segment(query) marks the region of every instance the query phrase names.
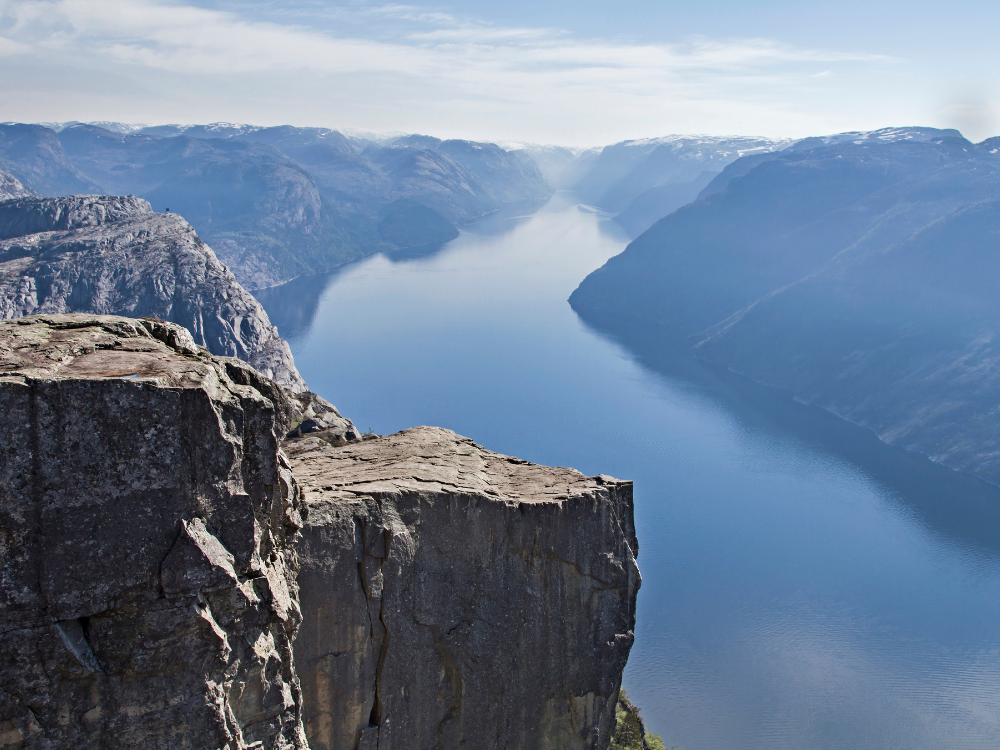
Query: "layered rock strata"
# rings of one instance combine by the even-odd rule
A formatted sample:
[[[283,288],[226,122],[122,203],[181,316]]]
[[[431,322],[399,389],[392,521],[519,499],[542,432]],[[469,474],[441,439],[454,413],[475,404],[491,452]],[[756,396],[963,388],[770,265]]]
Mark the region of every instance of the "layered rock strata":
[[[308,515],[299,549],[301,565],[299,583],[304,619],[294,650],[303,688],[306,732],[313,750],[404,750],[422,748],[512,748],[560,750],[607,747],[611,737],[621,676],[633,639],[636,593],[640,584],[630,482],[537,465],[486,450],[446,429],[422,427],[337,448],[315,435],[288,441],[285,448],[306,500]]]
[[[154,212],[148,202],[134,197],[73,196],[65,198],[21,198],[0,203],[0,318],[11,319],[31,314],[80,312],[157,318],[180,324],[190,331],[195,341],[217,355],[237,357],[251,363],[258,371],[297,392],[306,390],[286,342],[280,338],[263,308],[241,285],[181,216]]]
[[[279,387],[237,360],[214,358],[177,325],[104,316],[33,316],[0,323],[0,565],[0,746],[11,748],[134,748],[172,750],[179,748],[306,748],[291,644],[300,620],[292,542],[302,523],[300,493],[278,446],[292,408]],[[154,234],[172,224],[151,219],[133,228]],[[79,242],[98,241],[92,233]]]

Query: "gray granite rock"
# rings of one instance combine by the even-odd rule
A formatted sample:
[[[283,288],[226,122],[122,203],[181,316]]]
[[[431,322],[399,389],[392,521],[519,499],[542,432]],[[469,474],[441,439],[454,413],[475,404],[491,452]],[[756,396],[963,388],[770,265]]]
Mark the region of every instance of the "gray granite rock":
[[[72,196],[63,199],[22,198],[0,204],[0,317],[10,319],[32,314],[81,312],[159,318],[186,326],[196,342],[218,355],[238,357],[248,362],[261,372],[294,391],[305,391],[306,385],[297,371],[287,343],[279,337],[263,308],[241,285],[181,216],[154,212],[148,202],[134,197]]]
[[[22,185],[14,176],[0,169],[0,202],[17,198],[29,197],[34,194]]]
[[[308,434],[314,434],[333,444],[339,445],[360,440],[362,436],[351,420],[342,416],[334,405],[311,391],[288,393],[292,408],[292,428],[286,436],[288,438],[298,437]]]
[[[422,427],[341,447],[310,435],[286,442],[288,456],[306,501],[309,513],[301,542],[299,587],[304,620],[294,650],[303,689],[306,732],[313,750],[452,748],[605,749],[610,741],[621,677],[632,642],[639,577],[630,482],[537,465],[486,450],[446,429]]]
[[[287,430],[292,409],[281,389],[238,360],[211,357],[184,328],[164,322],[78,314],[28,317],[0,323],[0,585],[0,746],[28,750],[58,748],[134,748],[172,750],[180,748],[306,748],[291,644],[300,620],[292,542],[303,522],[301,497],[277,442]],[[148,223],[134,228],[154,234],[165,225]]]

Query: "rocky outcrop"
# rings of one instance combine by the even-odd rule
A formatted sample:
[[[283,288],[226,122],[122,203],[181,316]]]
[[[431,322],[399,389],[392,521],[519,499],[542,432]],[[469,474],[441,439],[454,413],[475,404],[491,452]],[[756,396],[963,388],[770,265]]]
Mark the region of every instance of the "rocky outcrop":
[[[25,197],[29,197],[34,194],[22,185],[14,176],[0,169],[0,202],[17,198]]]
[[[340,445],[361,440],[361,433],[350,420],[342,416],[334,405],[310,390],[296,393],[288,392],[292,408],[291,418],[291,429],[286,437],[292,438],[314,433],[329,443]]]
[[[606,750],[611,739],[622,673],[632,643],[638,578],[631,483],[533,464],[488,451],[445,429],[420,427],[387,437],[363,436],[325,400],[310,392],[291,394],[237,359],[214,357],[179,326],[157,320],[75,314],[30,316],[0,323],[0,608],[0,747],[9,748],[276,749],[369,750],[504,748],[531,750]]]
[[[132,748],[172,750],[179,748],[306,748],[291,644],[300,620],[292,542],[302,523],[300,494],[278,446],[291,410],[279,387],[237,360],[214,358],[177,325],[104,316],[32,316],[0,324],[0,556],[0,743],[6,748]],[[134,229],[152,234],[180,222],[157,224],[152,220]]]
[[[263,308],[241,285],[181,216],[154,212],[148,202],[134,197],[75,196],[54,199],[24,198],[0,204],[0,317],[10,319],[32,314],[81,312],[157,318],[180,324],[190,331],[196,342],[216,354],[244,359],[265,375],[298,392],[306,389],[286,342],[280,338]]]
[[[640,580],[635,561],[637,544],[632,521],[632,484],[601,476],[588,478],[573,470],[544,467],[487,451],[446,429],[423,427],[338,448],[313,435],[287,442],[286,451],[307,503],[308,517],[299,549],[301,564],[299,583],[304,619],[294,650],[303,688],[306,732],[313,750],[451,748],[604,749],[611,739],[621,676],[633,638],[635,599]]]

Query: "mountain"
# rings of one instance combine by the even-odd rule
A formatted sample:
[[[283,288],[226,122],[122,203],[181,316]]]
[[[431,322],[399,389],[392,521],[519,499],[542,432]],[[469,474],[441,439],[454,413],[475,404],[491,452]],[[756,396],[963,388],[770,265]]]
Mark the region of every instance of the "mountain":
[[[346,137],[336,130],[320,128],[298,128],[290,126],[280,126],[259,129],[241,134],[238,139],[249,142],[267,144],[277,149],[309,173],[314,179],[322,195],[329,200],[363,205],[374,200],[378,200],[389,188],[389,181],[374,165],[360,154]]]
[[[673,136],[626,141],[605,147],[582,175],[571,186],[584,201],[618,215],[620,223],[635,236],[677,208],[693,200],[713,176],[733,161],[751,154],[767,154],[788,146],[792,142],[752,137]]]
[[[219,138],[161,137],[138,133],[121,135],[89,124],[65,128],[58,136],[70,160],[109,193],[138,195],[148,199],[157,210],[180,212],[217,249],[219,256],[249,288],[266,287],[296,276],[329,269],[379,247],[373,224],[347,215],[324,204],[313,176],[272,145]]]
[[[9,319],[35,314],[92,313],[155,318],[177,323],[190,330],[195,342],[215,354],[243,359],[263,374],[299,392],[307,388],[296,369],[288,345],[279,336],[261,305],[244,290],[180,215],[155,213],[148,202],[134,197],[76,196],[65,198],[21,198],[0,203],[0,318]]]
[[[537,204],[551,197],[552,190],[531,157],[517,150],[507,151],[494,144],[460,140],[441,140],[430,136],[409,135],[394,140],[384,147],[368,147],[364,153],[386,170],[392,177],[393,197],[417,200],[434,208],[450,220],[459,223],[481,216],[509,203]]]
[[[374,252],[425,249],[445,242],[457,235],[456,225],[473,221],[512,202],[542,202],[552,191],[530,157],[489,144],[414,136],[402,141],[349,138],[338,131],[322,128],[264,127],[226,123],[135,127],[114,123],[93,124],[65,123],[54,129],[30,125],[0,124],[0,164],[29,188],[48,196],[82,193],[132,194],[148,199],[157,210],[181,212],[213,247],[246,287],[259,290],[299,276],[320,273]]]
[[[471,173],[481,193],[485,195],[495,204],[519,203],[532,204],[547,200],[551,195],[552,189],[531,157],[522,151],[506,151],[495,144],[452,139],[444,141],[435,148],[438,152],[448,155]]]
[[[367,148],[363,153],[391,180],[387,196],[394,200],[405,199],[416,200],[444,216],[448,221],[456,224],[471,221],[490,212],[495,204],[479,187],[471,173],[453,158],[436,150],[394,144],[384,147]]]
[[[1000,297],[995,279],[1000,275],[1000,138],[973,144],[953,132],[913,128],[850,134],[801,143],[786,151],[737,161],[706,188],[704,197],[660,221],[583,282],[570,299],[575,310],[594,325],[607,328],[643,321],[688,337],[698,355],[775,386],[875,431],[883,441],[925,454],[939,462],[1000,484],[1000,422],[993,417],[1000,394],[1000,373],[994,365],[1000,352]]]
[[[562,188],[577,182],[600,154],[600,149],[584,149],[550,145],[528,144],[509,144],[512,150],[526,154],[534,161],[545,180],[554,187]]]
[[[10,173],[29,189],[44,195],[64,195],[76,193],[101,192],[97,184],[82,174],[69,159],[63,148],[55,131],[39,125],[5,123],[0,125],[0,168]]]
[[[14,176],[0,169],[0,202],[12,199],[32,196],[33,192],[24,187]]]

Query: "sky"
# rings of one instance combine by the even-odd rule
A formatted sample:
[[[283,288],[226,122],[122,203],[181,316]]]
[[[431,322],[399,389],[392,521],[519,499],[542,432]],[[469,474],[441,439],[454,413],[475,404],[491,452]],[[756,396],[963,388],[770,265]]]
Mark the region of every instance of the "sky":
[[[106,120],[150,124],[228,121],[267,125],[288,124],[383,132],[417,132],[449,137],[590,146],[676,133],[796,137],[910,124],[957,128],[975,142],[1000,133],[1000,47],[994,39],[1000,24],[1000,3],[830,0],[826,2],[692,0],[574,0],[389,4],[383,2],[296,0],[0,0],[0,121],[45,122]]]

